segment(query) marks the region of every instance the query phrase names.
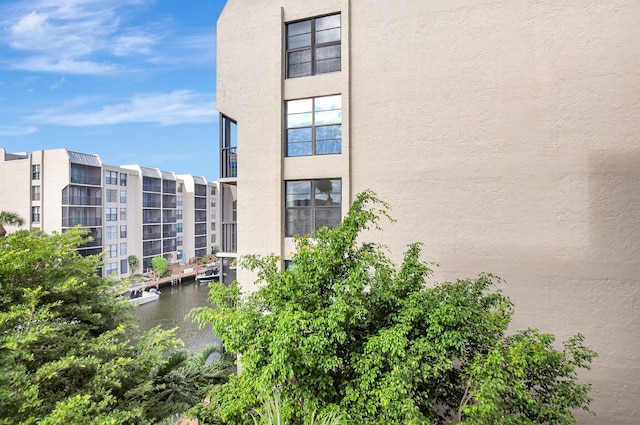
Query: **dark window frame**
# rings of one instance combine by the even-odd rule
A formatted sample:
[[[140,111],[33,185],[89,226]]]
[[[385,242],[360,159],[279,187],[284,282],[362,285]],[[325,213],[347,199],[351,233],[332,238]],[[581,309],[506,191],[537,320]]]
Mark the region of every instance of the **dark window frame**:
[[[295,218],[289,219],[289,214],[296,212],[305,211],[309,212],[307,227],[310,233],[322,227],[318,225],[318,213],[321,211],[337,210],[339,219],[335,226],[342,220],[342,178],[322,178],[320,179],[309,179],[289,180],[285,181],[284,188],[284,204],[285,208],[284,225],[285,237],[292,237],[302,233],[296,233],[294,228],[298,226],[292,226],[292,229],[289,228],[289,222],[293,222]],[[288,187],[289,183],[299,183],[301,182],[310,182],[310,199],[306,200],[303,199],[302,202],[308,201],[308,205],[303,204],[297,205],[290,205],[287,196],[293,196],[295,192],[289,191]],[[337,181],[340,187],[338,191],[331,191],[327,192],[327,196],[331,198],[331,194],[337,195],[339,199],[335,204],[327,205],[322,205],[315,203],[320,199],[316,196],[317,190],[321,192],[318,187],[320,182],[326,181]]]
[[[34,223],[40,223],[41,219],[41,210],[40,206],[32,206],[31,209],[31,222]]]
[[[332,155],[338,155],[342,153],[342,94],[331,94],[333,95],[317,96],[308,98],[290,99],[285,101],[285,157],[309,156]],[[318,139],[317,130],[324,128],[328,129],[331,127],[339,127],[340,137],[339,135],[339,150],[324,153],[322,152],[318,153],[317,145]],[[290,116],[304,114],[300,113],[289,114],[289,104],[293,102],[311,100],[311,121],[310,125],[301,125],[293,126],[290,122]],[[311,154],[291,154],[291,145],[296,143],[290,141],[290,133],[294,131],[298,131],[310,128],[311,134]],[[319,99],[333,98],[331,97],[338,97],[340,100],[340,105],[338,109],[326,109],[316,110],[316,104]],[[323,123],[318,124],[316,119],[317,115],[327,112],[338,112],[340,116],[339,123],[335,122]],[[324,141],[337,140],[337,139],[320,139]]]
[[[341,51],[342,39],[342,18],[341,13],[334,13],[285,23],[285,44],[286,42],[285,62],[286,78],[294,78],[318,75],[326,73],[337,72],[341,71],[342,49]],[[316,23],[319,20],[331,16],[339,16],[340,20],[340,26],[333,29],[338,28],[340,32],[339,39],[330,42],[318,43],[316,39],[317,30]],[[318,50],[324,48],[338,45],[340,49],[338,60],[338,69],[333,69],[326,71],[318,71],[317,63],[318,61]],[[290,48],[290,38],[297,36],[295,34],[290,36],[290,30],[293,25],[299,24],[306,22],[310,22],[310,42],[309,46],[294,47]],[[290,67],[290,58],[291,54],[299,53],[310,50],[310,62],[311,68],[309,74],[292,75]]]
[[[118,172],[110,170],[105,170],[105,184],[117,185],[118,183]]]

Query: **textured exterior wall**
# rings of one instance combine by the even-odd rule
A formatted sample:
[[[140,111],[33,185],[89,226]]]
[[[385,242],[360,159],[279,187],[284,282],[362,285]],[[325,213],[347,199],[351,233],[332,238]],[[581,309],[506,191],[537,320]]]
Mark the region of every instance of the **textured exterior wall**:
[[[0,199],[0,211],[4,211],[13,212],[19,215],[24,221],[24,226],[17,226],[3,225],[8,232],[12,232],[18,229],[28,229],[30,225],[31,212],[30,208],[31,188],[31,171],[29,159],[4,160],[5,150],[0,148],[0,181],[2,185],[12,189],[5,191]]]
[[[229,0],[218,25],[218,108],[238,121],[239,170],[238,177],[238,254],[275,252],[286,258],[292,245],[282,238],[283,181],[289,177],[342,177],[350,197],[369,187],[390,203],[397,222],[372,236],[390,247],[396,261],[410,241],[424,241],[424,259],[439,262],[435,282],[491,272],[505,278],[504,290],[517,305],[513,329],[533,327],[556,334],[560,340],[581,331],[600,356],[590,372],[580,375],[593,384],[595,418],[579,412],[580,423],[637,424],[640,420],[637,403],[640,398],[640,264],[640,195],[637,183],[640,177],[640,121],[637,117],[639,91],[640,2],[634,0],[589,2],[581,0],[543,1],[398,1],[388,8],[373,0],[315,2],[292,0],[251,2]],[[339,158],[283,158],[283,101],[306,95],[331,94],[339,90],[346,101],[343,129],[347,148]],[[283,80],[283,30],[287,21],[339,11],[343,14],[343,72],[290,80]],[[238,273],[239,280],[249,288],[250,275]]]

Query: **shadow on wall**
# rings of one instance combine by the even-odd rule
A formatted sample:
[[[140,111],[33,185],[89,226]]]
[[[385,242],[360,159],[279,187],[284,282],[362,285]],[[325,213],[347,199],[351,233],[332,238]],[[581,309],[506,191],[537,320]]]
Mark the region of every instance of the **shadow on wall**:
[[[612,261],[618,264],[623,264],[627,273],[635,271],[635,276],[640,276],[640,151],[619,152],[599,151],[589,154],[590,231],[591,245],[598,262],[607,262]]]

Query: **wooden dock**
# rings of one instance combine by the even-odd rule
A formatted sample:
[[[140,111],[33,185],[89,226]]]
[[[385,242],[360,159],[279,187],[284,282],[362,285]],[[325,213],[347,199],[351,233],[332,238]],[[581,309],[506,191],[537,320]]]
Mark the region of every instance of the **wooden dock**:
[[[205,267],[196,263],[184,264],[186,265],[175,264],[169,267],[172,275],[160,278],[156,278],[148,274],[143,281],[136,283],[136,285],[142,285],[138,287],[146,290],[150,288],[154,288],[158,289],[163,286],[180,284],[183,280],[194,279],[197,274],[203,271]],[[124,288],[119,291],[119,293],[124,293],[129,288]]]

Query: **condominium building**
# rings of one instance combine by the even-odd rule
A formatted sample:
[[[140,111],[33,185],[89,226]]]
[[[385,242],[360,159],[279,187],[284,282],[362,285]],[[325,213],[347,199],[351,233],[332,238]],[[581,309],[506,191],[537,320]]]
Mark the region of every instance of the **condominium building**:
[[[339,222],[357,193],[370,188],[389,204],[396,223],[384,225],[384,231],[365,235],[388,246],[397,262],[409,242],[423,241],[425,259],[440,263],[433,280],[440,281],[492,272],[506,279],[502,289],[516,305],[513,328],[533,327],[556,334],[560,340],[581,331],[599,356],[592,369],[580,376],[593,384],[595,418],[578,412],[580,423],[634,424],[638,422],[640,329],[639,261],[640,257],[640,196],[636,187],[640,174],[640,121],[637,116],[640,1],[590,2],[579,0],[525,2],[489,0],[445,1],[408,0],[391,4],[372,0],[255,0],[228,0],[217,27],[217,106],[220,112],[221,255],[227,259],[225,272],[232,273],[232,258],[246,254],[275,254],[290,260],[294,235]],[[255,276],[239,269],[237,279],[249,290]]]
[[[152,268],[152,258],[162,256],[172,264],[207,255],[217,251],[215,232],[217,183],[210,183],[203,177],[183,175],[137,165],[113,166],[103,164],[99,156],[60,149],[44,150],[31,153],[8,153],[0,147],[0,195],[2,199],[0,210],[15,212],[25,219],[27,228],[50,232],[63,232],[76,226],[81,226],[89,229],[93,240],[79,248],[82,255],[104,254],[103,276],[127,277],[130,273],[127,257],[134,254],[139,260],[141,267],[137,272]]]

